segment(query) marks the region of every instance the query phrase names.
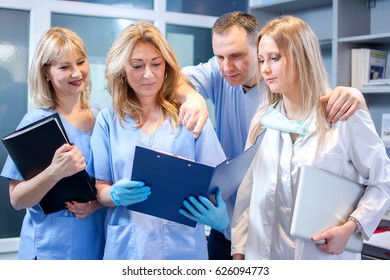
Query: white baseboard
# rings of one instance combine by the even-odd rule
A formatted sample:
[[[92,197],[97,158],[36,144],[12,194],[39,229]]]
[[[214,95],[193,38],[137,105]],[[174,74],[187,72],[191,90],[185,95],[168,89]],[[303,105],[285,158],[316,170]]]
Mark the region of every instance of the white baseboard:
[[[17,255],[19,247],[19,237],[14,237],[16,238],[6,238],[0,239],[0,260],[8,260],[17,259]]]

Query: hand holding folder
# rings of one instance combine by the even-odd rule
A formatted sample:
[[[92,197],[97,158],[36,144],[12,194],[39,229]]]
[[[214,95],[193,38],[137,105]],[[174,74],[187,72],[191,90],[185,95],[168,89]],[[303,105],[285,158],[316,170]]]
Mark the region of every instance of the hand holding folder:
[[[150,194],[150,188],[146,186],[143,182],[136,181],[132,181],[126,178],[123,178],[111,186],[110,191],[111,200],[112,199],[116,206],[126,206],[144,201]]]
[[[247,171],[257,151],[266,131],[262,131],[257,138],[254,144],[245,151],[232,160],[226,160],[214,167],[198,163],[162,152],[136,146],[131,179],[135,181],[141,181],[151,188],[151,194],[145,201],[128,206],[127,209],[162,218],[186,225],[196,227],[196,222],[180,214],[179,211],[183,205],[183,201],[191,196],[196,197],[203,196],[207,197],[215,203],[214,196],[218,187],[222,189],[222,199],[225,201],[236,192],[238,187]]]
[[[196,198],[192,196],[188,198],[188,202],[186,199],[183,203],[186,209],[180,209],[179,212],[186,217],[196,222],[209,226],[214,229],[218,230],[222,230],[226,228],[229,223],[229,219],[227,210],[226,205],[222,198],[222,191],[219,187],[215,195],[216,199],[216,206],[209,200],[205,196],[200,196]]]
[[[2,142],[9,155],[25,180],[29,180],[39,174],[51,164],[54,155],[58,148],[69,142],[68,138],[58,113],[49,116],[20,129],[4,137]],[[39,205],[45,214],[53,213],[60,210],[65,209],[65,202],[70,201],[87,202],[96,199],[96,191],[94,183],[85,170],[83,170],[73,175],[63,178],[45,195],[39,203]]]

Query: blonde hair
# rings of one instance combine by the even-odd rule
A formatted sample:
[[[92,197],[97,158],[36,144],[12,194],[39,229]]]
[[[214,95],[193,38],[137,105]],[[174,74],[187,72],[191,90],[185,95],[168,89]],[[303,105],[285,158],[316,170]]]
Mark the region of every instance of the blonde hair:
[[[317,113],[318,127],[318,132],[322,140],[326,130],[325,125],[326,121],[325,116],[325,105],[320,101],[320,97],[326,95],[331,89],[326,71],[323,63],[321,51],[317,37],[307,23],[297,17],[285,15],[274,19],[269,22],[261,29],[258,41],[259,43],[263,35],[273,37],[282,57],[286,57],[287,65],[290,65],[291,72],[295,72],[299,87],[298,89],[302,95],[302,102],[301,107],[306,118],[308,118],[314,107]],[[252,127],[249,138],[252,143],[256,136],[262,128],[260,122],[261,117],[266,110],[262,109],[256,114],[252,122]],[[266,87],[269,105],[273,104],[282,99],[282,94],[271,92],[269,86]]]
[[[45,70],[50,67],[52,62],[64,57],[68,54],[76,52],[87,58],[86,46],[78,35],[69,29],[58,27],[53,27],[43,34],[39,42],[34,55],[29,72],[29,76],[28,80],[32,106],[53,109],[60,105],[51,82],[46,80]],[[84,109],[89,107],[89,101],[91,86],[89,75],[88,78],[85,82],[85,88],[80,96],[80,103],[82,108]]]
[[[157,103],[162,107],[163,113],[170,116],[173,126],[178,126],[179,123],[178,118],[179,108],[180,104],[176,98],[176,89],[181,76],[180,66],[173,50],[161,33],[153,24],[145,22],[137,22],[124,29],[120,35],[113,44],[107,56],[105,75],[108,83],[108,91],[112,96],[114,108],[123,122],[126,115],[138,121],[137,127],[141,127],[144,123],[143,114],[143,109],[133,89],[123,80],[126,76],[125,71],[125,64],[127,63],[132,52],[137,43],[151,43],[156,50],[166,62],[165,77],[163,84],[157,96]]]

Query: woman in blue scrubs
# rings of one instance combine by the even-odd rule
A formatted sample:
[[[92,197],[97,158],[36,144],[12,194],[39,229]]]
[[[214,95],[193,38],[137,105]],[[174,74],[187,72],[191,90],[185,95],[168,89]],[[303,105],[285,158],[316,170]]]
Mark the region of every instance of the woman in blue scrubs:
[[[103,226],[105,210],[97,200],[88,203],[66,202],[66,209],[46,215],[41,210],[38,204],[44,195],[61,179],[85,169],[90,150],[89,143],[98,109],[89,104],[90,86],[89,67],[85,45],[79,37],[70,30],[62,28],[52,28],[45,33],[38,44],[29,73],[29,87],[32,101],[35,108],[29,111],[24,117],[17,128],[21,128],[58,111],[67,134],[72,144],[65,144],[58,149],[53,157],[52,163],[41,173],[29,180],[25,181],[9,156],[2,171],[1,176],[10,179],[10,198],[12,206],[18,210],[27,208],[21,231],[18,259],[55,259],[59,260],[70,259],[101,259],[103,255],[104,243],[104,235]]]
[[[106,244],[103,259],[208,259],[206,239],[204,226],[198,223],[195,228],[129,210],[125,206],[145,200],[154,191],[140,182],[130,181],[135,147],[137,145],[178,155],[207,165],[214,166],[226,159],[210,120],[208,120],[198,138],[194,138],[192,132],[185,128],[186,118],[181,125],[179,119],[179,103],[175,96],[175,91],[181,76],[180,67],[172,49],[157,28],[149,23],[138,22],[125,29],[114,43],[107,56],[106,75],[109,90],[113,100],[113,106],[104,109],[99,113],[91,139],[91,148],[92,156],[87,168],[95,175],[99,202],[108,207],[105,224]],[[225,204],[221,201],[212,211],[222,212],[227,225],[228,221]],[[203,213],[205,221],[209,218],[207,213]]]

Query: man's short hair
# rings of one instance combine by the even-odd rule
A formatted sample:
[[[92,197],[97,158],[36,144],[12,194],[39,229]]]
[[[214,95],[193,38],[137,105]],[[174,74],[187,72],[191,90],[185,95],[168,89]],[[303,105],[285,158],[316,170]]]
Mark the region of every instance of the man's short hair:
[[[259,32],[260,32],[260,27],[259,23],[256,18],[252,15],[237,11],[228,13],[224,14],[217,19],[214,24],[212,28],[212,35],[217,34],[222,35],[229,31],[232,27],[236,26],[243,29],[247,34],[249,40],[256,44]]]

